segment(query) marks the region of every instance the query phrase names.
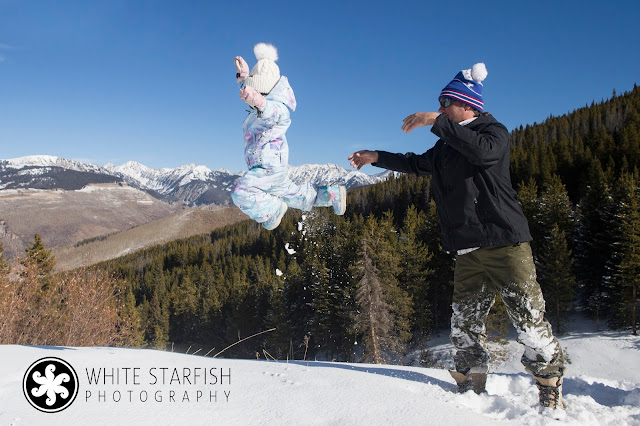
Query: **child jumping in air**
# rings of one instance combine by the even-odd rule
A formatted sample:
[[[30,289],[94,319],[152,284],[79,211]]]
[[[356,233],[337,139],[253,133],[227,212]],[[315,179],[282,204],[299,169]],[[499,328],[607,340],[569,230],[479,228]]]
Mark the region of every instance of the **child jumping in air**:
[[[309,183],[297,185],[288,177],[288,147],[285,133],[291,123],[289,111],[295,111],[296,103],[293,91],[285,76],[280,76],[280,70],[276,62],[278,57],[276,48],[270,44],[260,43],[254,46],[254,51],[257,61],[250,74],[246,61],[240,56],[235,57],[236,79],[241,86],[240,97],[251,108],[242,126],[243,135],[245,143],[245,159],[249,170],[240,180],[232,192],[232,200],[243,212],[269,230],[277,228],[288,207],[309,211],[315,206],[333,206],[334,212],[339,215],[344,214],[346,207],[346,191],[344,186],[323,186],[316,188]]]

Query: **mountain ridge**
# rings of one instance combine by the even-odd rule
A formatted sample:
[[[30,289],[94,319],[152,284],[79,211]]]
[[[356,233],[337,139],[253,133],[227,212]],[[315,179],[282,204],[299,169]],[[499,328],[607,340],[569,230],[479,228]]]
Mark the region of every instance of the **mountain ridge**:
[[[243,176],[245,172],[231,172],[224,168],[212,170],[205,166],[194,163],[185,164],[174,168],[152,168],[133,160],[117,166],[111,163],[101,166],[49,155],[33,155],[11,159],[0,160],[0,189],[67,189],[76,190],[87,184],[98,183],[117,183],[122,182],[149,193],[155,197],[169,203],[179,202],[191,206],[214,205],[232,205],[230,194],[237,181]],[[311,182],[315,185],[343,185],[350,189],[356,187],[374,184],[387,179],[393,173],[388,171],[373,175],[369,175],[333,164],[307,164],[299,166],[289,166],[289,177],[296,183]]]

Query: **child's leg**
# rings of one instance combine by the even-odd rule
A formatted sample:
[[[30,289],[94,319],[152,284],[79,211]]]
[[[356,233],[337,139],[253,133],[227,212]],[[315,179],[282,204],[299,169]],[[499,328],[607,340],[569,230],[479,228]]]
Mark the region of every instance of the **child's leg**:
[[[263,168],[252,168],[239,180],[232,193],[233,202],[246,214],[252,219],[260,223],[265,222],[280,210],[282,203],[280,199],[269,192],[278,182],[282,177],[276,174],[275,175]]]
[[[277,176],[276,183],[268,192],[282,199],[288,206],[305,211],[310,211],[314,206],[319,207],[324,207],[333,206],[335,214],[341,215],[345,213],[346,205],[346,190],[344,186],[324,186],[317,188],[307,182],[300,185],[294,183],[288,176],[288,168],[282,168],[274,169],[273,176]]]
[[[275,183],[273,187],[268,190],[269,193],[283,200],[290,207],[305,211],[310,211],[314,205],[317,196],[317,192],[313,185],[306,183],[299,185],[294,183],[288,176],[288,168],[285,166],[272,170],[272,174]]]
[[[315,206],[324,207],[332,206],[336,215],[343,215],[346,210],[346,204],[347,198],[345,186],[337,185],[332,186],[321,186],[317,188],[317,196]]]

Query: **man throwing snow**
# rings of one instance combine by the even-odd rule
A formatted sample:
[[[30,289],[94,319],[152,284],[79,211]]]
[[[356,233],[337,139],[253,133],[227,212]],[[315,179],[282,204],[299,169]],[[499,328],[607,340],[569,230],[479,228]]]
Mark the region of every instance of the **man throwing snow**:
[[[472,390],[479,394],[484,392],[488,372],[489,354],[487,350],[485,321],[497,293],[501,295],[510,318],[518,333],[518,341],[526,347],[521,361],[528,372],[533,375],[540,392],[540,408],[562,409],[562,379],[564,368],[563,352],[544,316],[545,304],[536,276],[530,245],[531,237],[527,221],[518,202],[510,180],[509,134],[505,126],[483,111],[482,82],[487,76],[486,67],[481,62],[470,69],[460,71],[439,95],[439,112],[419,112],[405,118],[402,130],[408,133],[417,127],[432,126],[431,131],[440,138],[434,147],[422,154],[394,154],[382,151],[358,151],[349,156],[352,166],[358,169],[367,164],[395,171],[432,176],[432,190],[441,224],[442,242],[445,249],[456,253],[451,326],[451,340],[456,348],[455,371],[450,371],[461,392]]]

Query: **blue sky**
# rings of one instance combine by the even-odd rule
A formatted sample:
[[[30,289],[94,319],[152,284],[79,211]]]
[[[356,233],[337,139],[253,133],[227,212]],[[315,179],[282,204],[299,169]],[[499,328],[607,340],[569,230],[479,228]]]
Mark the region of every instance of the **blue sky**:
[[[281,73],[289,78],[299,104],[288,133],[291,165],[334,163],[348,168],[347,155],[358,149],[377,149],[395,152],[424,152],[437,140],[427,129],[417,129],[408,136],[400,130],[403,118],[417,111],[437,111],[437,95],[458,71],[484,61],[489,72],[484,84],[484,107],[511,130],[609,98],[614,89],[619,93],[631,90],[640,79],[640,37],[637,31],[640,1],[493,1],[477,2],[385,1],[264,2],[131,0],[54,1],[0,0],[0,159],[44,153],[103,165],[134,160],[156,168],[195,163],[214,169],[245,170],[240,127],[247,110],[238,95],[233,58],[239,54],[254,66],[253,44],[270,41],[279,49]],[[373,173],[381,171],[369,166],[362,171]]]

